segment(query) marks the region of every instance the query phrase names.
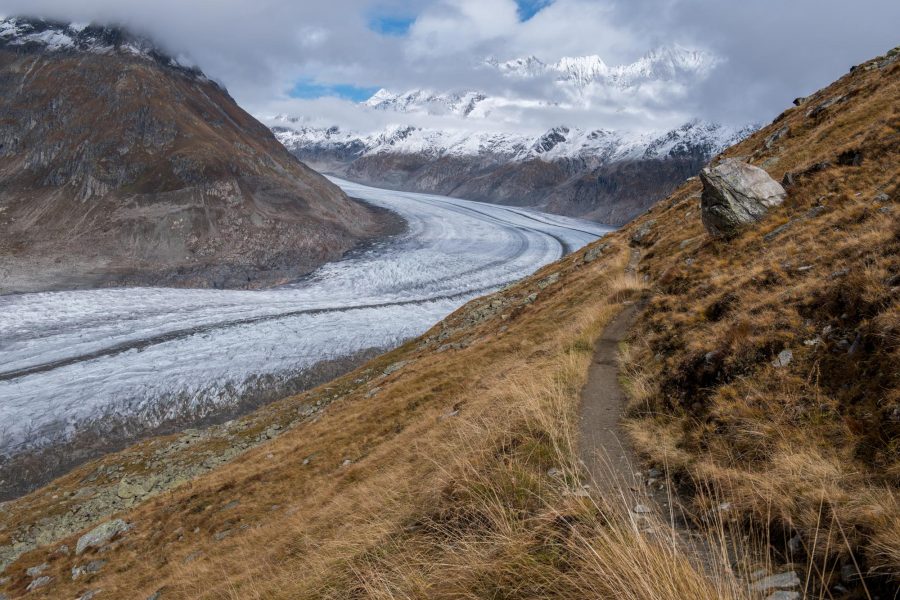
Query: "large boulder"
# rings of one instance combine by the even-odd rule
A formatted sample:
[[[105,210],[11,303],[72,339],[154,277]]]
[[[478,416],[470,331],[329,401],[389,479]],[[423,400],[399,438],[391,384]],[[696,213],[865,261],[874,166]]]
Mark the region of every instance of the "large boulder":
[[[701,209],[702,220],[708,232],[713,236],[729,238],[735,236],[743,226],[759,221],[770,208],[780,205],[786,196],[785,189],[764,170],[736,159],[726,159],[715,167],[703,169],[700,174],[703,187],[701,198]]]

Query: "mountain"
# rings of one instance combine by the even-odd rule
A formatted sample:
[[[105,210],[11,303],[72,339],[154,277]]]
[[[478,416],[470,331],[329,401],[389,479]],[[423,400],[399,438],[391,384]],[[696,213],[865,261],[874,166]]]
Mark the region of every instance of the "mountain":
[[[11,18],[0,20],[0,293],[101,285],[136,284],[243,287],[265,285],[295,278],[340,255],[380,230],[382,218],[368,208],[348,199],[338,188],[291,156],[266,128],[239,107],[224,89],[194,68],[166,54],[150,41],[119,28],[55,23],[36,19]]]
[[[695,174],[712,156],[751,133],[754,127],[733,128],[694,119],[673,130],[650,133],[581,128],[563,124],[538,134],[510,133],[504,124],[519,112],[532,110],[585,111],[608,104],[612,97],[622,106],[642,97],[663,92],[676,95],[680,90],[703,80],[719,62],[708,53],[677,47],[656,49],[629,65],[608,66],[599,56],[565,57],[551,64],[533,56],[505,61],[489,58],[476,67],[513,91],[497,95],[473,90],[449,91],[414,89],[396,93],[382,88],[360,106],[365,110],[389,114],[399,122],[441,119],[441,126],[396,124],[375,132],[347,131],[337,126],[316,127],[297,117],[279,116],[268,120],[276,135],[292,153],[315,168],[371,184],[412,191],[431,192],[491,202],[529,206],[569,216],[584,217],[612,224],[624,223],[673,190],[682,180]]]
[[[868,62],[794,106],[720,157],[753,165],[769,183],[785,182],[785,199],[729,240],[710,236],[701,217],[702,179],[693,178],[632,223],[501,291],[472,301],[414,340],[319,388],[281,400],[230,423],[150,440],[89,463],[32,494],[0,505],[0,565],[7,561],[0,590],[11,598],[323,598],[595,598],[727,600],[758,598],[892,598],[900,581],[900,372],[900,229],[898,225],[900,48]],[[581,457],[614,471],[633,444],[648,462],[634,461],[622,481],[592,480]],[[584,453],[592,430],[606,452]],[[629,397],[626,407],[612,400],[620,384]],[[584,413],[599,400],[603,414]]]
[[[280,117],[270,121],[276,136],[293,154],[316,169],[374,185],[419,192],[429,192],[490,202],[533,207],[564,215],[588,218],[610,224],[622,224],[671,191],[682,181],[695,174],[712,156],[746,136],[753,128],[734,128],[693,120],[674,130],[656,134],[639,134],[601,129],[588,131],[559,125],[537,136],[518,134],[432,129],[398,125],[366,136],[337,128],[306,127],[296,119]]]

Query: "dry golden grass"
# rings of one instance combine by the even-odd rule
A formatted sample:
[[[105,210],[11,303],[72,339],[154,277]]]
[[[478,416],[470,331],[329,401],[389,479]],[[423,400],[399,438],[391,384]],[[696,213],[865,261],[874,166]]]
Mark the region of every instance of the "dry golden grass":
[[[28,553],[10,568],[5,591],[24,593],[26,567],[47,561],[52,583],[29,597],[75,598],[89,589],[103,589],[102,598],[144,598],[161,589],[161,599],[414,598],[530,598],[751,599],[747,575],[753,568],[805,562],[807,594],[826,598],[841,566],[850,563],[874,585],[896,575],[900,549],[898,425],[891,420],[897,406],[898,318],[896,289],[884,283],[900,270],[896,214],[871,202],[882,190],[897,199],[898,69],[897,63],[885,69],[859,70],[727,154],[747,156],[780,177],[854,146],[865,152],[862,166],[834,166],[799,177],[787,202],[757,228],[729,243],[708,240],[700,224],[693,181],[652,211],[655,224],[638,274],[629,273],[629,228],[610,236],[601,258],[585,264],[581,251],[505,291],[474,301],[419,338],[328,385],[338,397],[325,412],[205,476],[146,502],[124,515],[135,527],[102,557],[109,562],[98,573],[72,582],[69,569],[101,555],[92,551],[79,559],[44,548]],[[653,516],[631,514],[633,500],[623,484],[621,497],[603,498],[585,489],[576,451],[578,398],[599,333],[617,311],[649,285],[652,295],[631,342],[623,347],[623,382],[632,394],[629,429],[642,452],[679,475],[694,500],[686,517],[697,532],[679,531]],[[324,392],[315,389],[261,411],[256,427],[269,415],[289,414]],[[812,123],[804,116],[810,107],[835,94],[848,94],[849,101]],[[820,203],[824,213],[796,223],[773,244],[761,237]],[[59,510],[42,492],[7,507],[46,510]],[[770,149],[763,149],[766,136],[786,124],[791,133]],[[795,351],[790,366],[776,369],[770,362],[785,347]],[[77,477],[56,481],[53,493],[71,491]],[[851,334],[857,344],[852,354],[838,342]],[[541,290],[537,282],[557,272],[560,279]],[[409,361],[390,375],[379,375],[396,361]]]
[[[578,400],[596,340],[605,324],[647,284],[625,269],[631,255],[618,233],[598,261],[583,263],[584,252],[569,257],[508,290],[466,306],[425,335],[328,386],[345,392],[318,419],[302,424],[212,473],[145,503],[125,515],[136,526],[105,559],[110,562],[97,574],[72,582],[68,570],[95,557],[55,555],[50,547],[29,553],[10,569],[9,590],[19,594],[28,583],[23,568],[48,560],[54,584],[32,595],[66,598],[99,588],[107,598],[143,598],[162,588],[164,598],[610,598],[746,598],[735,576],[713,577],[679,545],[665,524],[635,519],[624,499],[610,502],[585,494],[576,457]],[[321,392],[315,390],[266,409],[281,415]],[[388,376],[360,377],[361,372],[378,373],[401,359],[410,363]],[[559,281],[542,290],[536,284],[553,272],[560,272]],[[75,479],[55,483],[57,492],[77,483]]]
[[[768,540],[781,551],[795,535],[803,542],[797,561],[811,561],[827,589],[839,580],[835,574],[842,565],[860,569],[874,586],[894,587],[900,575],[900,492],[900,305],[897,276],[900,271],[900,222],[897,209],[900,145],[900,62],[882,66],[875,60],[780,116],[774,123],[724,155],[749,159],[779,180],[786,171],[796,174],[786,202],[757,226],[730,242],[712,240],[705,234],[698,215],[699,182],[690,181],[647,217],[657,220],[640,272],[650,278],[654,293],[623,356],[623,371],[631,397],[629,429],[642,453],[659,463],[665,462],[682,475],[686,487],[712,486],[742,518],[771,533]],[[816,118],[807,113],[829,98],[846,98]],[[778,368],[770,364],[784,348],[794,352],[790,366]],[[851,149],[862,154],[862,164],[841,164],[840,154]],[[767,148],[766,138],[784,127],[788,133]]]

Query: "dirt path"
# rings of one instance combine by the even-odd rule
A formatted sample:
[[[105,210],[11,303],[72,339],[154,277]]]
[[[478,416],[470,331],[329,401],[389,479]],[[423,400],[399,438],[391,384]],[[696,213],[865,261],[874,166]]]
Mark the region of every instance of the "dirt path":
[[[620,423],[626,403],[626,396],[619,382],[619,372],[617,359],[619,343],[623,341],[639,310],[639,305],[635,303],[627,306],[608,324],[595,345],[593,360],[589,369],[587,381],[581,393],[579,432],[580,436],[579,455],[595,485],[602,491],[619,492],[623,483],[631,488],[638,463]],[[633,250],[627,271],[634,272],[640,258],[639,250]]]
[[[638,311],[638,306],[633,304],[628,306],[610,322],[596,343],[594,357],[589,370],[587,382],[581,393],[580,420],[580,456],[595,484],[601,489],[618,490],[618,486],[622,481],[630,483],[634,476],[636,461],[620,424],[627,398],[618,381],[619,373],[617,362],[618,345],[624,338]]]

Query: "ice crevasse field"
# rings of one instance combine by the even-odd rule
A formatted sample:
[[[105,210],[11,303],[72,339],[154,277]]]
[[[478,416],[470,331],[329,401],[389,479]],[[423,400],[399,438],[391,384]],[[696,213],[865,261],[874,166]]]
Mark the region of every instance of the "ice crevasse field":
[[[0,296],[0,458],[59,444],[93,423],[114,422],[149,429],[165,422],[209,416],[239,402],[243,395],[264,385],[277,393],[278,387],[319,362],[349,356],[367,349],[392,347],[422,332],[467,301],[514,281],[611,231],[595,223],[521,209],[432,195],[387,191],[335,179],[347,194],[398,213],[408,224],[405,233],[322,268],[295,284],[259,291],[152,288],[107,289]]]

